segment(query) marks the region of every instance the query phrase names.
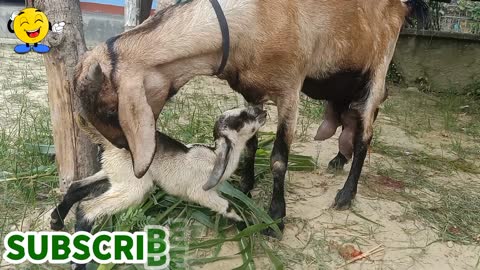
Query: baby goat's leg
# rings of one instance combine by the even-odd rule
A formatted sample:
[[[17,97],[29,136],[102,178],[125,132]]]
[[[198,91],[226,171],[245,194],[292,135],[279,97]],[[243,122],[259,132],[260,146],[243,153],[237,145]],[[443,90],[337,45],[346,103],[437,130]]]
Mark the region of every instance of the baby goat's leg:
[[[76,220],[75,231],[81,231],[90,232],[95,222],[99,217],[112,215],[137,204],[141,203],[146,195],[153,187],[153,183],[151,179],[146,177],[139,179],[133,177],[129,177],[120,182],[113,182],[107,191],[100,194],[93,192],[94,197],[90,199],[81,201],[78,206],[76,214]],[[72,270],[82,270],[86,269],[86,265],[72,263]]]
[[[99,194],[105,192],[109,187],[108,178],[106,174],[103,170],[101,170],[93,175],[82,180],[73,182],[69,188],[63,199],[59,205],[52,211],[51,216],[51,229],[55,230],[59,230],[63,229],[64,225],[64,220],[73,205],[93,193]]]
[[[232,219],[236,221],[242,221],[242,218],[236,213],[234,209],[231,208],[229,202],[225,199],[219,196],[219,195],[215,189],[212,190],[204,191],[196,194],[196,196],[190,199],[205,207],[206,207],[228,218]]]
[[[151,191],[153,187],[153,182],[150,178],[145,177],[138,179],[133,176],[131,177],[125,177],[121,182],[115,181],[107,191],[91,199],[85,200],[81,202],[81,208],[84,214],[83,216],[86,220],[93,221],[102,216],[109,216],[136,205],[142,203],[147,193]]]
[[[77,206],[76,217],[75,232],[86,232],[90,233],[93,227],[94,223],[94,221],[86,219],[85,214],[80,203],[78,207]],[[71,269],[74,270],[85,270],[86,268],[86,264],[76,264],[78,263],[71,262]]]

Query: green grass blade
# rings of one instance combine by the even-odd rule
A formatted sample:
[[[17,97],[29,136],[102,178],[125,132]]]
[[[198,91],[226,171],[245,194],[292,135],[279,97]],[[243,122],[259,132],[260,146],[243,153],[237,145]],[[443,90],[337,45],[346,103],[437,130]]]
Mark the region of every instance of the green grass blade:
[[[269,258],[272,265],[273,269],[278,270],[283,270],[284,268],[284,266],[281,260],[274,254],[272,249],[266,244],[264,240],[263,240],[260,242],[263,249]]]
[[[223,182],[218,189],[218,190],[224,194],[230,197],[238,199],[240,201],[251,210],[260,221],[268,224],[272,224],[271,227],[280,237],[282,234],[275,222],[263,209],[259,208],[253,200],[227,182]]]

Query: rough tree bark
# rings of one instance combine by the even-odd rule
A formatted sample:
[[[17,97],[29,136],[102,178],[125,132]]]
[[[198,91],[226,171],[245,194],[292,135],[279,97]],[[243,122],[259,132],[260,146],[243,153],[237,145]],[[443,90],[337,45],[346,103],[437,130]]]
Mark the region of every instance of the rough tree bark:
[[[124,13],[124,20],[125,22],[124,27],[126,31],[140,24],[149,17],[152,7],[153,0],[125,0]]]
[[[61,188],[63,192],[72,181],[80,179],[95,173],[99,168],[96,157],[97,147],[91,143],[84,133],[77,127],[73,117],[74,111],[79,111],[80,105],[73,88],[73,78],[75,67],[80,57],[86,50],[83,28],[83,24],[79,0],[36,0],[33,5],[40,10],[44,11],[52,25],[57,22],[65,22],[63,33],[58,34],[50,32],[46,39],[46,43],[51,47],[51,51],[44,55],[48,85],[48,93],[56,155]]]
[[[125,0],[124,12],[125,30],[128,30],[140,24],[140,18],[141,0]]]
[[[141,23],[147,19],[150,15],[152,8],[152,6],[153,0],[139,0],[141,1],[140,16],[140,23]]]
[[[169,6],[173,5],[179,1],[175,0],[156,0],[157,2],[157,6],[156,10],[158,11],[163,9]]]

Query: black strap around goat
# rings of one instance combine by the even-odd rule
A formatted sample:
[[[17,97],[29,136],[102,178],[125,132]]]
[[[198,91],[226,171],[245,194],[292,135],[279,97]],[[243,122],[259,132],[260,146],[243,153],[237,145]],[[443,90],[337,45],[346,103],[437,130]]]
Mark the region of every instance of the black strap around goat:
[[[215,11],[220,26],[222,37],[222,51],[223,53],[221,63],[217,71],[214,75],[217,75],[222,74],[227,63],[229,56],[230,42],[229,29],[227,21],[224,13],[218,1],[216,0],[209,0],[212,5]]]

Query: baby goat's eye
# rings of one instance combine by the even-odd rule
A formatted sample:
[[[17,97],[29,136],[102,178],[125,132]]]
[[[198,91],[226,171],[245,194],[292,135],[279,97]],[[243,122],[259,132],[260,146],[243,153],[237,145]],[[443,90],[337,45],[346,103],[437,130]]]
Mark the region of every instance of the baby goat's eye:
[[[252,128],[251,131],[253,134],[255,132],[255,128]]]

